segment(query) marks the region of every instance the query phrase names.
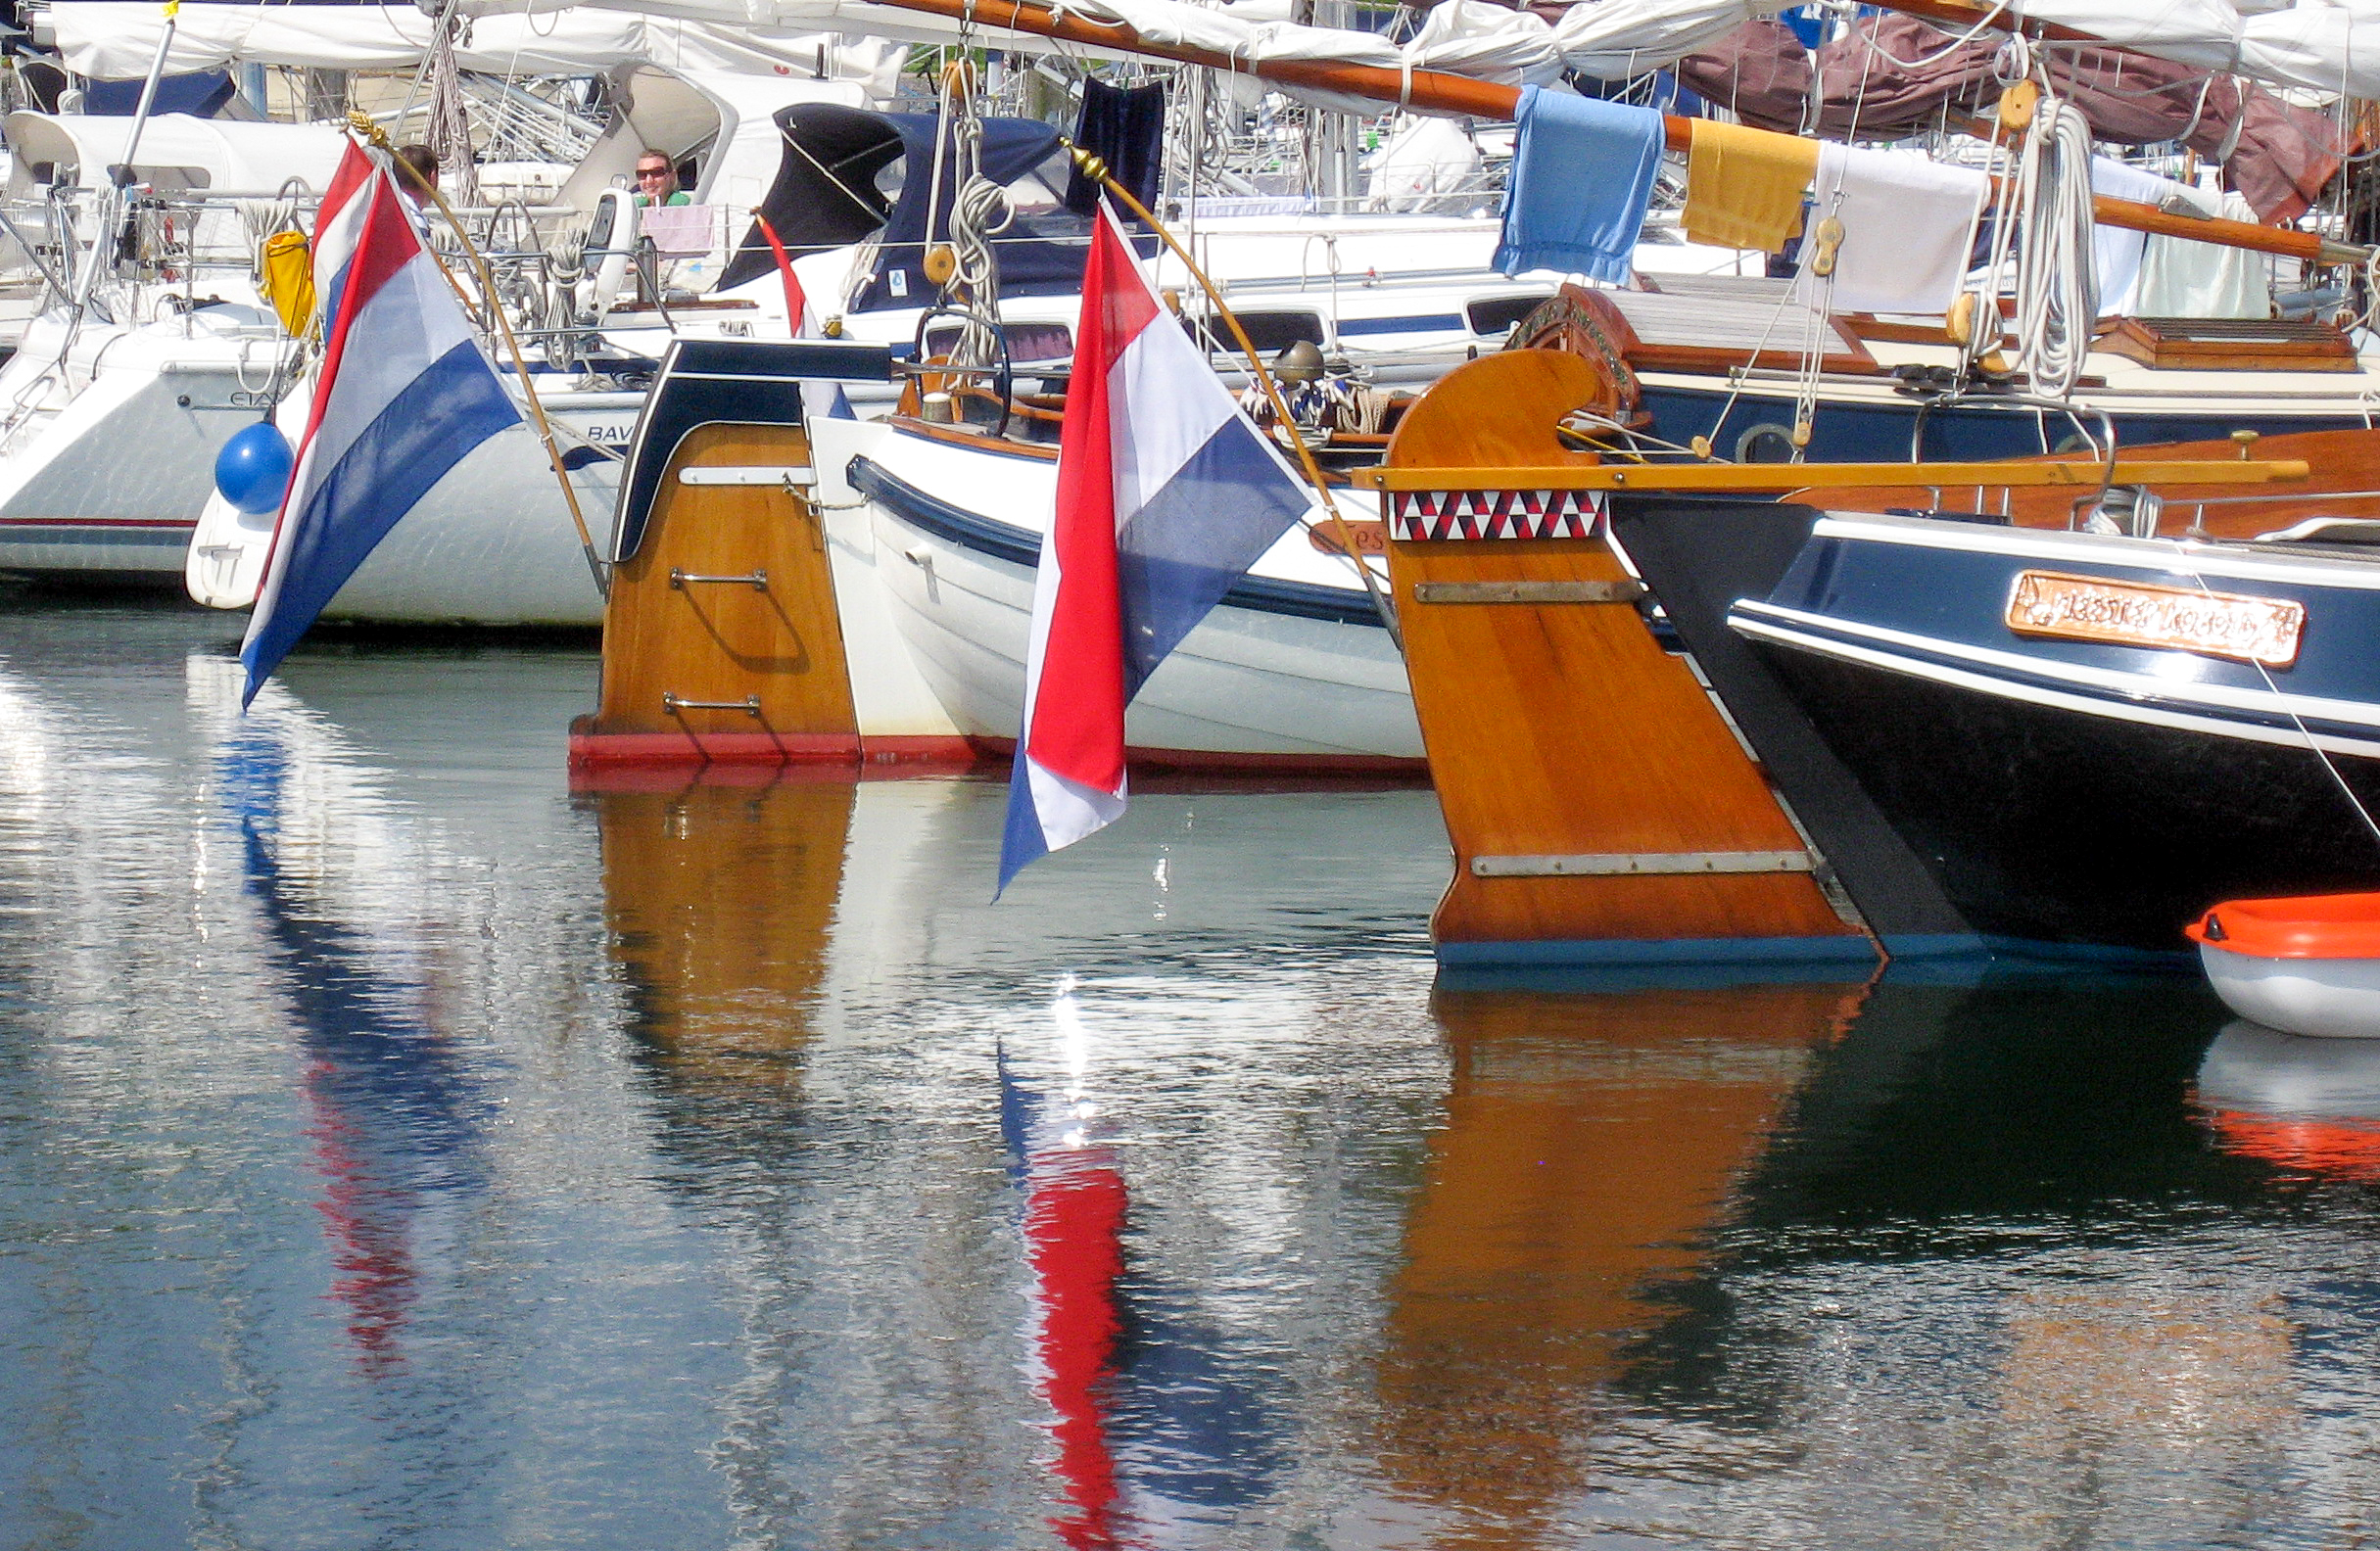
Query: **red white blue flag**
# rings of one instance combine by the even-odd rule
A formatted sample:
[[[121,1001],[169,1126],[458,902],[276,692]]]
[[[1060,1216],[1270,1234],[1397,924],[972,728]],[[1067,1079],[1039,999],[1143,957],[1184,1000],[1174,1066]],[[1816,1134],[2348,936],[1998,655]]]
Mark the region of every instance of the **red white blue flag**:
[[[247,670],[244,706],[376,544],[452,467],[487,438],[519,421],[519,414],[484,358],[461,307],[424,245],[385,160],[351,142],[320,208],[314,238],[315,290],[324,310],[325,345],[306,426],[240,657]]]
[[[1040,553],[1027,652],[1024,708],[1016,753],[1000,869],[1001,889],[1028,863],[1114,822],[1126,807],[1124,708],[1164,659],[1312,502],[1304,483],[1235,403],[1210,364],[1152,291],[1114,213],[1103,201],[1092,234],[1061,446],[1054,520]]]

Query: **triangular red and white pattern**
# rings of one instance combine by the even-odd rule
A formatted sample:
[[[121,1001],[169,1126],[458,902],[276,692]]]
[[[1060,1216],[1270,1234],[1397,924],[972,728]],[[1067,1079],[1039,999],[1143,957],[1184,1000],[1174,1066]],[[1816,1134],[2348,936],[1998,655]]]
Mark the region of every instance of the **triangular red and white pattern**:
[[[1602,494],[1597,492],[1528,490],[1390,493],[1390,536],[1400,541],[1506,539],[1585,539],[1594,535],[1604,511]]]

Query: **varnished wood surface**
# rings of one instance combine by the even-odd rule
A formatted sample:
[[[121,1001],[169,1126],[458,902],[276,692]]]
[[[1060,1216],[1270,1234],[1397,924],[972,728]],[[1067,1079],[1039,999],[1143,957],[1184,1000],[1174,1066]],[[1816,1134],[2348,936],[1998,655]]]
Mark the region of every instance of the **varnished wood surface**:
[[[2332,324],[2124,317],[2098,339],[2094,348],[2163,370],[2355,372],[2360,368],[2355,348],[2345,331]]]
[[[1479,878],[1469,871],[1474,856],[1802,850],[1802,842],[1742,746],[1682,661],[1663,652],[1634,607],[1624,604],[1422,604],[1413,597],[1419,582],[1622,581],[1625,571],[1600,540],[1391,542],[1391,568],[1417,714],[1455,856],[1455,874],[1432,920],[1438,942],[1855,936],[1807,873]],[[1507,352],[1458,367],[1409,411],[1388,454],[1391,464],[1481,467],[1592,463],[1556,444],[1551,427],[1595,383],[1586,363],[1552,352]]]
[[[1476,467],[1385,467],[1360,471],[1357,484],[1392,491],[1476,489],[1482,473],[1490,477],[1490,488],[1750,494],[1772,494],[1807,488],[1811,478],[1825,478],[1830,489],[1899,488],[1913,465],[1906,462],[1813,464],[1707,462],[1614,463],[1596,466],[1514,465],[1483,470]],[[2112,471],[2113,483],[2182,487],[2291,484],[2303,494],[2313,468],[2307,460],[2259,455],[2242,460],[2230,444],[2200,444],[2210,449],[2197,458],[2119,454]],[[2006,487],[2098,487],[2110,478],[2097,464],[2069,458],[1926,463],[1923,467],[1938,484]]]
[[[805,433],[791,427],[714,425],[690,432],[665,472],[639,554],[616,570],[606,613],[600,710],[584,730],[597,735],[679,733],[696,748],[705,734],[770,735],[808,755],[846,739],[857,756],[855,714],[823,526],[804,501],[783,486],[690,486],[679,483],[681,469],[707,466],[803,466],[811,459]],[[733,702],[759,695],[760,716],[738,710],[664,710],[665,692],[688,700]],[[765,590],[738,583],[669,584],[672,569],[698,575],[769,575]]]
[[[2359,429],[2267,435],[2248,445],[2254,461],[2302,460],[2309,467],[2307,479],[2281,484],[2249,479],[2235,484],[2150,485],[2167,502],[2160,535],[2173,537],[2201,521],[2205,532],[2216,538],[2241,539],[2283,529],[2311,516],[2380,517],[2380,497],[2322,499],[2321,493],[2380,492],[2380,432]],[[1785,498],[1831,510],[1878,512],[1892,508],[1928,509],[1938,502],[1948,510],[2002,511],[2001,488],[1947,483],[1937,488],[1908,486],[1861,489],[1812,487]],[[2011,491],[2006,507],[2018,527],[2064,529],[2078,497],[2088,499],[2091,490],[2048,488]],[[2239,446],[2228,440],[2120,447],[2125,458],[2236,460]],[[2080,454],[2062,454],[2027,462],[2087,462]]]

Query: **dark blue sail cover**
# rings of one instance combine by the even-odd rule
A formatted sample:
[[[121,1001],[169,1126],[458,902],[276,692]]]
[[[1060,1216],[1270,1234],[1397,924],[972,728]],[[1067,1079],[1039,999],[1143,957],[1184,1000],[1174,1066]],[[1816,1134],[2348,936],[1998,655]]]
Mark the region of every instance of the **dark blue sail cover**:
[[[875,273],[853,309],[859,311],[911,307],[930,304],[938,290],[923,273],[923,257],[929,242],[947,239],[950,212],[959,180],[946,163],[937,199],[932,192],[937,116],[889,113],[879,117],[901,137],[906,163],[901,192],[883,227]],[[1079,289],[1087,249],[1089,220],[1059,208],[1021,213],[995,241],[1000,288],[1004,296],[1061,295]],[[1010,118],[984,118],[980,168],[987,179],[1005,185],[1028,174],[1059,151],[1059,130],[1041,121]]]

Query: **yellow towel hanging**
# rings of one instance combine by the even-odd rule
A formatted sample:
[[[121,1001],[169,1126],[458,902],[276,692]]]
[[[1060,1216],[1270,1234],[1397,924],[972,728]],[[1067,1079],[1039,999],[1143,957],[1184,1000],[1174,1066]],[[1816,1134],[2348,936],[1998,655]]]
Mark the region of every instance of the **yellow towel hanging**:
[[[1689,158],[1688,196],[1681,221],[1689,240],[1717,246],[1776,253],[1801,229],[1801,198],[1814,178],[1819,151],[1818,141],[1703,119],[1693,120]]]
[[[263,241],[261,261],[262,289],[271,303],[286,332],[293,338],[303,337],[310,326],[315,308],[309,239],[302,231],[286,230],[274,233]]]

